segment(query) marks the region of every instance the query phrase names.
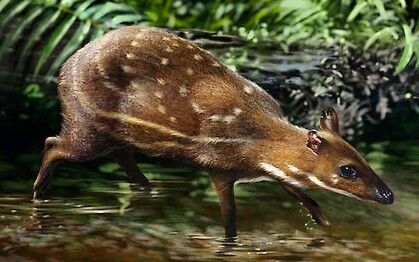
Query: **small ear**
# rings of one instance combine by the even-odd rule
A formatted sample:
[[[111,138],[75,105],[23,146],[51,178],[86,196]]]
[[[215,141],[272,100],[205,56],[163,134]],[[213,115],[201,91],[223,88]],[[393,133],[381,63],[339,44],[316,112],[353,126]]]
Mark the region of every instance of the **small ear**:
[[[340,135],[339,128],[339,122],[337,114],[334,109],[330,107],[323,111],[320,121],[320,125],[321,129],[325,131],[329,131],[336,134]]]
[[[316,154],[318,154],[321,143],[321,141],[318,135],[316,130],[311,130],[308,132],[307,147],[308,147]]]

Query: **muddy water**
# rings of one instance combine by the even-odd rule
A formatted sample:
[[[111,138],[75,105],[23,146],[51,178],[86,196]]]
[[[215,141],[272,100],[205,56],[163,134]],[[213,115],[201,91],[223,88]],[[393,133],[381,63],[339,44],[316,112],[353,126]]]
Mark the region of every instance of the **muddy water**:
[[[307,212],[275,183],[265,182],[236,186],[238,209],[238,239],[234,242],[227,242],[222,238],[223,232],[216,197],[205,174],[191,168],[177,167],[164,168],[148,164],[140,164],[152,181],[153,187],[148,191],[142,191],[126,184],[124,174],[110,161],[88,166],[69,166],[62,168],[52,181],[47,200],[38,202],[31,201],[31,182],[30,175],[38,166],[26,167],[37,156],[22,156],[14,162],[0,161],[1,188],[0,201],[0,259],[13,260],[29,259],[58,261],[65,260],[85,261],[90,260],[116,261],[173,260],[182,261],[186,259],[197,261],[228,260],[236,261],[249,260],[310,261],[418,261],[419,239],[419,201],[418,197],[419,175],[418,151],[419,145],[409,142],[393,155],[382,151],[380,144],[367,154],[367,159],[394,191],[397,200],[390,207],[361,202],[326,191],[308,192],[323,208],[332,224],[329,228],[319,227],[310,220]]]

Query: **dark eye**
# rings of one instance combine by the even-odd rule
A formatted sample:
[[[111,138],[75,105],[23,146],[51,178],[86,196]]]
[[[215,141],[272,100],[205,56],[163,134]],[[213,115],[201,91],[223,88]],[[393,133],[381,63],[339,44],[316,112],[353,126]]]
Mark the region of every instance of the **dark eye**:
[[[354,179],[358,177],[359,177],[359,175],[357,171],[353,168],[349,166],[345,165],[340,167],[340,174],[343,178],[350,179]]]

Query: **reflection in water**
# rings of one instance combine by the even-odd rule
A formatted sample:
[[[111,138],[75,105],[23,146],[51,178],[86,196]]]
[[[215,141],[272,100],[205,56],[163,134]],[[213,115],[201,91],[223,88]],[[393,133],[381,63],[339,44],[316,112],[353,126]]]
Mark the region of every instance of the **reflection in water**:
[[[328,261],[332,258],[349,261],[370,260],[387,260],[414,261],[417,257],[417,245],[419,238],[419,217],[417,192],[419,177],[412,175],[419,165],[409,160],[409,165],[397,165],[381,168],[386,175],[397,172],[397,176],[388,176],[384,178],[395,191],[396,203],[390,206],[373,205],[327,192],[309,192],[324,208],[332,225],[327,228],[321,228],[313,223],[305,210],[276,184],[264,182],[256,184],[241,185],[237,187],[239,237],[235,239],[224,239],[216,196],[212,190],[206,177],[190,169],[165,169],[148,165],[147,172],[153,182],[150,190],[139,189],[123,181],[125,177],[121,175],[117,182],[110,181],[109,172],[95,173],[94,179],[86,179],[89,169],[69,170],[73,174],[78,173],[80,177],[55,177],[49,190],[50,198],[44,201],[31,201],[30,184],[20,189],[16,189],[0,194],[0,257],[7,259],[26,258],[44,260],[47,253],[50,259],[63,260],[122,260],[127,261],[150,260],[173,260],[182,261],[186,259],[202,261],[224,259],[234,261],[257,260],[304,261],[310,260]],[[15,181],[17,185],[26,181]]]

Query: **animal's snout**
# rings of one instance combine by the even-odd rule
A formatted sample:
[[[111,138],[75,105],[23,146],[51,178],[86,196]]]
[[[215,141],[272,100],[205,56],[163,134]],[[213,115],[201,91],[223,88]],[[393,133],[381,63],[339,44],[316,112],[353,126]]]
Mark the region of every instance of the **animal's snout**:
[[[384,204],[392,204],[394,200],[394,196],[392,192],[384,183],[379,183],[375,188],[374,193],[374,197],[377,202]]]

